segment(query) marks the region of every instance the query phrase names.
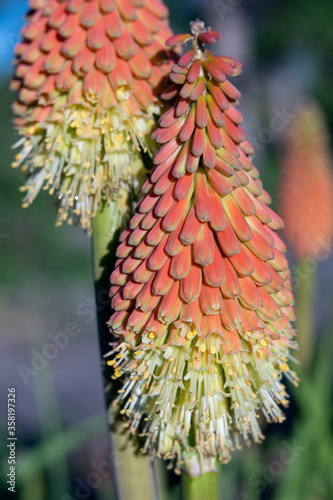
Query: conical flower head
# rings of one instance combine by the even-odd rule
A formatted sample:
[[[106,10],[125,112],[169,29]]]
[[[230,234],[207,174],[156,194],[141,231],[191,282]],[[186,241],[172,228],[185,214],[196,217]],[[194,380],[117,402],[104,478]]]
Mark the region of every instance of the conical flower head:
[[[110,201],[121,183],[127,184],[144,170],[140,150],[152,152],[147,135],[153,124],[153,113],[159,113],[155,92],[170,65],[164,49],[164,41],[171,33],[167,23],[167,8],[158,0],[31,0],[27,23],[22,32],[23,40],[16,48],[16,68],[12,88],[18,92],[14,106],[15,124],[22,137],[18,144],[22,146],[21,153],[16,156],[13,167],[21,165],[29,177],[23,189],[26,193],[23,205],[28,207],[42,187],[59,199],[58,223],[78,221],[86,229],[90,229],[90,220],[102,200]]]
[[[296,255],[300,259],[316,256],[316,252],[320,251],[323,245],[330,244],[333,234],[333,185],[332,162],[329,144],[328,134],[322,113],[315,101],[309,100],[298,107],[295,112],[296,116],[287,132],[285,152],[283,160],[279,193],[279,203],[280,211],[285,221],[285,227],[284,232]]]
[[[242,440],[259,442],[263,437],[257,421],[260,409],[268,421],[283,421],[280,405],[287,406],[287,395],[281,379],[283,373],[295,383],[296,375],[288,366],[290,348],[295,347],[290,322],[294,317],[289,268],[285,256],[285,246],[274,231],[282,227],[281,219],[266,205],[270,200],[258,177],[258,172],[251,162],[250,155],[253,151],[240,126],[242,119],[237,107],[240,94],[227,79],[240,73],[240,64],[232,58],[212,55],[202,43],[213,43],[219,35],[199,22],[192,23],[192,34],[174,36],[169,43],[193,39],[193,49],[185,53],[173,67],[170,79],[173,83],[163,96],[170,99],[171,107],[160,119],[154,138],[162,145],[154,159],[155,168],[143,189],[144,195],[128,228],[122,233],[116,268],[111,276],[112,315],[110,321],[111,331],[118,337],[110,363],[115,366],[115,378],[124,375],[124,384],[117,400],[123,404],[122,412],[128,417],[130,431],[146,436],[144,450],[155,456],[176,460],[176,470],[184,468],[193,475],[212,469],[216,458],[223,462],[229,461],[230,453]]]

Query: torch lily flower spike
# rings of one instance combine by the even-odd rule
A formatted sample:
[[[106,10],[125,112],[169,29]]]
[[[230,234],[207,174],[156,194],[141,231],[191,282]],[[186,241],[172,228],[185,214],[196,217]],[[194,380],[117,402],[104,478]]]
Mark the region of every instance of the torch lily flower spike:
[[[144,170],[140,150],[153,154],[147,134],[154,123],[153,114],[159,112],[155,91],[170,66],[164,47],[165,39],[172,34],[167,24],[168,9],[158,0],[30,0],[31,10],[27,17],[27,23],[22,32],[23,40],[16,48],[16,69],[11,89],[19,91],[14,106],[15,124],[22,137],[18,143],[23,149],[16,155],[13,167],[20,167],[28,176],[26,185],[21,188],[26,193],[22,206],[30,205],[42,187],[58,199],[57,225],[64,221],[78,223],[90,232],[91,221],[103,199],[107,204],[117,193],[120,185],[124,185],[127,191]]]
[[[279,203],[280,211],[285,221],[284,233],[298,259],[313,257],[317,258],[317,253],[324,245],[329,245],[333,236],[333,185],[332,162],[329,143],[329,138],[324,118],[316,101],[308,100],[296,109],[296,116],[286,134],[286,143],[279,193]]]
[[[275,232],[282,227],[282,221],[267,205],[270,201],[251,162],[252,149],[240,125],[242,118],[237,106],[240,94],[226,78],[240,74],[241,64],[233,58],[213,55],[202,46],[213,42],[221,36],[198,21],[191,24],[191,34],[174,36],[166,42],[169,46],[192,39],[193,48],[182,55],[170,74],[171,85],[162,96],[170,101],[171,107],[161,118],[153,137],[161,146],[154,159],[155,168],[143,188],[144,194],[128,227],[122,234],[115,271],[111,274],[112,315],[109,322],[111,330],[117,337],[110,362],[115,368],[115,377],[123,376],[123,386],[117,398],[130,431],[144,436],[143,452],[176,461],[176,471],[185,470],[192,476],[214,469],[216,457],[222,462],[230,460],[230,451],[240,446],[242,440],[259,442],[264,438],[258,424],[259,409],[268,421],[281,422],[284,418],[280,405],[287,406],[287,395],[282,380],[283,374],[296,384],[297,376],[288,366],[290,348],[296,347],[290,321],[294,319],[293,300],[285,246]]]

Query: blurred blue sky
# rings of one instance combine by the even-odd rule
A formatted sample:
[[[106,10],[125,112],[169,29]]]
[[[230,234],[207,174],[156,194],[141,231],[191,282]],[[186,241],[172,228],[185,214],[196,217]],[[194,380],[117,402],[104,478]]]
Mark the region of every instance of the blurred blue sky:
[[[1,60],[0,69],[0,79],[2,80],[8,78],[12,72],[11,63],[13,56],[13,51],[16,44],[18,43],[20,31],[23,25],[25,15],[28,8],[28,0],[0,0],[0,62]]]

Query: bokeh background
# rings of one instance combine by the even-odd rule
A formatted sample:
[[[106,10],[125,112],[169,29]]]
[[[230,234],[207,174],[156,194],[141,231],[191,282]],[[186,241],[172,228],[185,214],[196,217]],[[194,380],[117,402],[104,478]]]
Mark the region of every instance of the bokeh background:
[[[1,265],[0,298],[1,329],[0,334],[0,418],[1,446],[0,455],[1,499],[7,496],[6,404],[8,387],[15,387],[17,396],[17,496],[23,500],[113,499],[111,475],[107,472],[94,482],[92,474],[101,462],[109,460],[108,440],[95,313],[93,305],[94,294],[89,239],[79,228],[53,226],[55,215],[52,198],[42,193],[30,209],[22,210],[19,189],[24,175],[9,167],[15,154],[11,148],[17,138],[11,126],[11,103],[14,97],[8,90],[13,49],[18,40],[28,0],[0,0],[0,187],[0,261]],[[236,83],[243,95],[240,108],[244,116],[244,127],[251,140],[259,145],[255,160],[265,187],[272,194],[274,208],[285,134],[292,119],[268,141],[261,140],[276,112],[292,114],[299,99],[309,95],[315,98],[323,109],[329,130],[333,132],[333,4],[331,0],[273,0],[269,2],[265,0],[167,0],[174,32],[186,31],[190,20],[199,17],[224,35],[216,50],[241,60],[245,70]],[[311,363],[298,390],[293,389],[286,422],[282,425],[270,425],[264,444],[237,453],[229,464],[223,467],[221,499],[226,500],[333,500],[332,367],[333,307],[333,258],[328,256],[313,266],[315,275],[312,307],[315,319],[311,342]],[[74,328],[76,334],[70,338],[66,346],[56,347],[54,341],[67,328]],[[169,498],[178,499],[180,494],[179,478],[169,475]],[[299,267],[291,251],[288,255],[293,273],[297,274]]]

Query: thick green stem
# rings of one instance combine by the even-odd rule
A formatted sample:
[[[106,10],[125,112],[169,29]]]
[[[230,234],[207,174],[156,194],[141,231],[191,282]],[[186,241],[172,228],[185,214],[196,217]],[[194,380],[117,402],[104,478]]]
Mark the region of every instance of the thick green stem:
[[[219,474],[214,472],[209,472],[195,478],[190,478],[187,474],[183,474],[182,479],[182,500],[219,500]]]
[[[313,350],[314,322],[314,313],[313,304],[315,289],[315,271],[310,272],[299,276],[299,282],[297,290],[295,291],[296,301],[295,305],[296,319],[296,327],[298,331],[297,338],[300,350],[298,358],[301,361],[303,370],[307,371],[310,367],[312,359]],[[300,261],[300,269],[305,268]]]
[[[111,337],[106,324],[110,316],[110,304],[108,299],[109,285],[109,279],[116,260],[116,251],[119,235],[119,230],[110,238],[111,221],[114,219],[117,208],[115,202],[111,204],[95,217],[93,221],[93,259],[98,327],[101,351],[102,355],[106,354],[110,349],[109,345]],[[111,447],[112,453],[111,462],[113,466],[113,478],[119,500],[154,500],[156,496],[153,469],[150,459],[142,455],[138,455],[133,444],[129,441],[128,436],[111,430]],[[112,370],[103,362],[103,372],[107,406],[112,398],[112,386],[109,391]]]

